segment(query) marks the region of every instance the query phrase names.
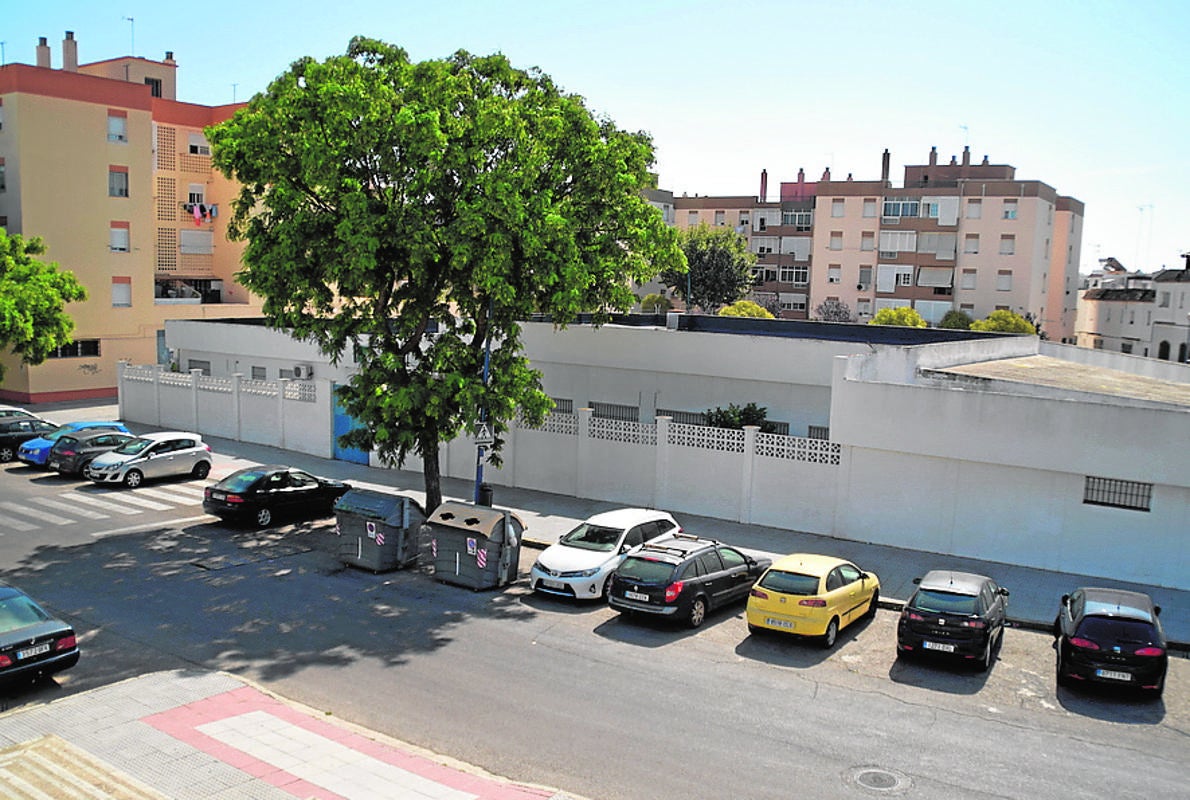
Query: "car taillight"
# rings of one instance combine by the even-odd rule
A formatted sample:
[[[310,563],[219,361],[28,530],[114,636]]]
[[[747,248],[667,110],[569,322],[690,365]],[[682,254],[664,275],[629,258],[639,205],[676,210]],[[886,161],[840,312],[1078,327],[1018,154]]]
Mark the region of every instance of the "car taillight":
[[[799,601],[799,606],[816,607],[826,607],[827,604],[825,600],[821,598],[806,598]]]
[[[756,588],[752,588],[750,591],[750,595],[757,598],[766,600],[769,599],[769,595],[760,589]]]
[[[1078,637],[1072,637],[1069,641],[1070,645],[1077,648],[1091,650],[1098,650],[1100,649],[1098,644],[1090,640]]]
[[[225,499],[229,503],[243,503],[244,501],[243,497],[239,495],[235,494],[228,494]]]
[[[208,445],[204,444],[204,450],[207,452],[211,452],[211,447]]]
[[[664,596],[667,603],[675,601],[682,591],[684,585],[684,581],[677,581],[666,587]]]
[[[59,455],[66,457],[72,457],[78,454],[77,452],[72,450],[62,450]]]
[[[0,667],[6,667],[10,666],[13,662],[9,656],[0,653]]]
[[[1158,657],[1165,654],[1165,649],[1158,647],[1144,647],[1135,651],[1135,655],[1140,656]]]
[[[61,638],[57,642],[55,648],[56,650],[61,651],[73,649],[77,646],[77,641],[76,636],[72,634]]]
[[[976,619],[969,620],[966,620],[961,623],[961,626],[976,629],[982,629],[986,628],[986,624],[984,621]]]

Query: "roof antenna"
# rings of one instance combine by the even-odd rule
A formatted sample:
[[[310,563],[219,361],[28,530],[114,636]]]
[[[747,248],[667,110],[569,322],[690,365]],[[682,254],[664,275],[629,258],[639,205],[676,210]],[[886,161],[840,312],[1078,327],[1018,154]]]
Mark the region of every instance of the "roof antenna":
[[[965,124],[960,124],[959,128],[964,131],[964,147],[967,147],[969,144],[969,127]]]
[[[121,20],[130,22],[130,55],[135,57],[135,25],[134,18],[129,16],[124,16]]]

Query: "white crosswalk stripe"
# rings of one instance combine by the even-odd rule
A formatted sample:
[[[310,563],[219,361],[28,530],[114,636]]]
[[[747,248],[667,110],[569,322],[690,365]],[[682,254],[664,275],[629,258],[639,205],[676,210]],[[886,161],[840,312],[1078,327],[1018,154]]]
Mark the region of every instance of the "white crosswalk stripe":
[[[13,514],[32,519],[40,523],[44,523],[46,521],[44,512],[29,508],[14,502],[0,502],[0,507]],[[10,522],[18,522],[18,520],[9,519]]]
[[[106,511],[119,514],[130,515],[141,513],[140,509],[130,508],[124,505],[97,498],[94,495],[83,492],[75,492],[69,496],[72,500]]]
[[[67,502],[48,498],[34,497],[30,501],[41,505],[55,509],[67,515],[65,519],[56,519],[56,523],[73,523],[78,520],[69,517],[77,517],[85,519],[107,519],[108,515],[82,508]]]
[[[186,505],[200,502],[203,498],[203,491],[181,486],[167,488],[163,487],[147,488],[142,486],[132,491],[137,495],[143,495],[179,505]]]
[[[16,531],[29,531],[36,530],[38,526],[8,517],[0,515],[0,527]]]
[[[140,496],[139,492],[127,491],[123,491],[104,496],[111,501],[130,505],[142,509],[157,511],[169,510],[173,506],[144,498]]]

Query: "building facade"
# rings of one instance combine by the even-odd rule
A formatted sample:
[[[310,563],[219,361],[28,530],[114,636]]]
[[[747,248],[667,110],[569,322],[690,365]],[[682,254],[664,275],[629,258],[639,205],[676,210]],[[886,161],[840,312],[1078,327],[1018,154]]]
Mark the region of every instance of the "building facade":
[[[166,319],[260,315],[260,303],[235,281],[243,246],[226,240],[226,224],[237,187],[213,170],[203,128],[228,118],[240,105],[208,107],[176,100],[176,63],[171,52],[161,62],[132,56],[85,64],[78,63],[78,43],[68,31],[62,45],[61,68],[51,68],[51,51],[43,36],[38,46],[36,65],[12,64],[0,67],[0,225],[11,234],[43,238],[47,252],[40,257],[74,273],[88,291],[88,299],[65,309],[75,322],[74,342],[40,365],[28,368],[10,353],[2,354],[6,370],[0,398],[29,403],[116,395],[118,361],[169,363],[163,337]]]

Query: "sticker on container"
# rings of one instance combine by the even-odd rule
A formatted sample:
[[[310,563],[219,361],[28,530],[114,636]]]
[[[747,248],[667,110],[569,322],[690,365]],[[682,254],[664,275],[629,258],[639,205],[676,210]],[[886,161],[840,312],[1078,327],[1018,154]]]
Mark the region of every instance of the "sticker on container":
[[[376,539],[376,526],[375,522],[371,521],[366,521],[365,525],[367,534],[369,538]]]
[[[481,569],[486,568],[486,562],[487,558],[486,549],[480,549],[476,554],[477,566]]]
[[[378,546],[382,546],[385,540],[384,535],[382,531],[377,531],[375,538],[376,543]]]
[[[437,544],[436,539],[431,539],[430,546],[431,544],[431,552],[433,557],[436,558],[437,556]]]
[[[477,539],[472,537],[467,537],[466,543],[467,553],[470,555],[476,555],[477,549]]]

